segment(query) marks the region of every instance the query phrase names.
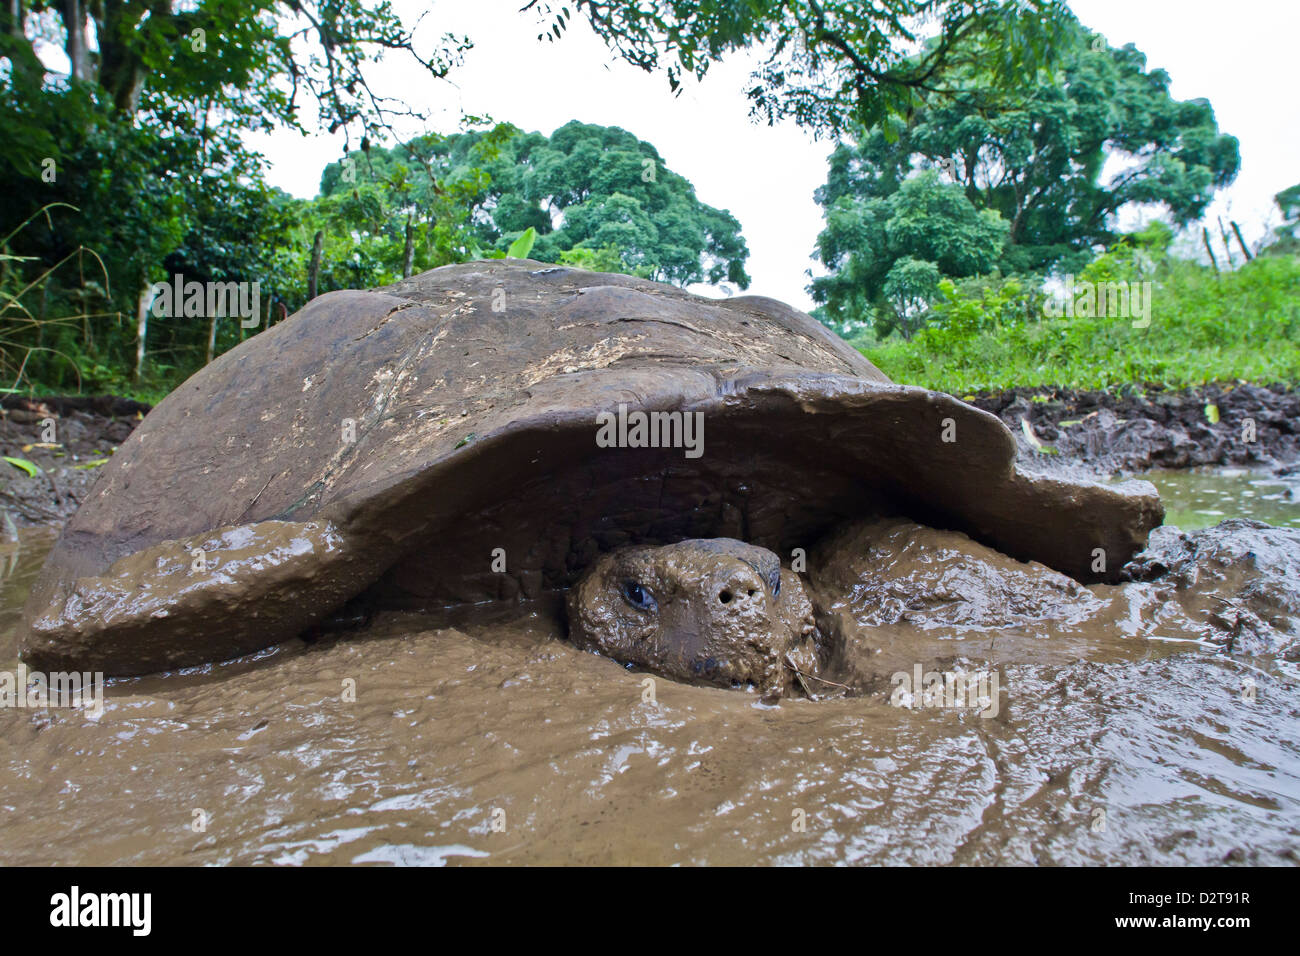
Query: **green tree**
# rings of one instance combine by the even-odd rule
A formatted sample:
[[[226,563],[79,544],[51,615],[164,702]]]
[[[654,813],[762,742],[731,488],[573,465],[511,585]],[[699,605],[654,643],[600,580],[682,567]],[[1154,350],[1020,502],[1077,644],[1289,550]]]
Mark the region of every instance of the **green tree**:
[[[896,190],[884,197],[857,198],[842,195],[827,209],[827,225],[818,238],[817,255],[833,272],[812,282],[813,298],[825,304],[827,316],[837,322],[871,318],[878,336],[897,329],[908,337],[914,332],[942,277],[967,277],[989,272],[1001,258],[1008,234],[1008,225],[994,210],[978,210],[959,185],[941,182],[936,172],[928,171],[904,180]]]
[[[324,168],[320,194],[304,211],[312,229],[324,232],[320,291],[385,283],[444,264],[478,258],[485,252],[479,231],[471,220],[487,195],[491,181],[488,166],[518,131],[505,123],[466,135],[463,148],[451,153],[463,136],[429,133],[389,149],[367,146]],[[333,272],[341,262],[349,265],[346,272]]]
[[[399,50],[420,63],[432,76],[444,78],[470,44],[467,38],[443,35],[429,55],[418,52],[414,37],[388,2],[369,0],[89,0],[9,0],[0,11],[0,55],[11,58],[15,83],[34,91],[41,88],[44,73],[27,28],[31,15],[50,12],[59,20],[70,65],[69,85],[93,88],[97,98],[119,115],[150,114],[164,119],[199,114],[202,120],[218,117],[237,120],[247,129],[282,124],[298,126],[304,101],[314,101],[322,125],[330,130],[359,128],[364,135],[384,129],[387,118],[410,110],[371,89],[367,71],[384,51]]]
[[[860,135],[856,143],[839,145],[832,155],[827,182],[816,195],[827,210],[827,227],[819,242],[818,256],[833,275],[813,282],[813,294],[833,315],[874,302],[894,262],[917,254],[910,246],[894,241],[864,245],[867,236],[854,237],[857,221],[877,221],[918,178],[918,166],[965,196],[937,214],[953,216],[952,244],[966,253],[960,262],[921,255],[954,279],[998,268],[1007,275],[1083,266],[1096,248],[1114,243],[1116,212],[1133,205],[1159,205],[1178,226],[1201,217],[1217,189],[1233,181],[1240,164],[1237,139],[1219,133],[1210,104],[1204,101],[1179,102],[1169,96],[1167,74],[1145,70],[1145,57],[1132,46],[1114,50],[1076,23],[1072,25],[1051,82],[1026,87],[1019,95],[991,98],[979,89],[980,66],[970,68],[969,91],[953,95],[928,94],[919,109]],[[1005,247],[988,262],[987,235],[969,230],[974,212],[999,218],[1005,225]],[[923,220],[917,227],[939,236],[942,222]]]
[[[413,38],[387,3],[362,0],[63,0],[11,0],[0,11],[0,127],[6,132],[6,148],[0,155],[0,193],[6,196],[0,232],[32,220],[12,236],[9,252],[28,281],[43,275],[32,322],[25,326],[23,376],[62,388],[86,369],[93,383],[117,388],[116,370],[135,367],[138,303],[150,283],[178,270],[189,278],[284,283],[274,261],[291,231],[283,213],[296,207],[276,197],[262,179],[262,161],[240,141],[241,132],[285,125],[300,128],[309,103],[323,127],[363,138],[383,130],[406,107],[377,95],[368,87],[368,67],[382,51],[403,50],[441,77],[451,68],[468,41],[444,36],[428,57],[417,53]],[[189,354],[205,356],[213,326],[203,321],[152,323],[147,340],[160,372],[193,367]],[[51,23],[59,30],[70,68],[66,77],[51,77],[35,53],[34,37],[48,36]],[[100,256],[106,273],[89,286],[79,281],[77,270],[49,270],[85,248]],[[33,215],[53,203],[51,217]]]
[[[1131,45],[1115,50],[1075,23],[1051,82],[1025,88],[1019,96],[992,101],[978,89],[978,69],[972,79],[973,91],[956,96],[930,96],[910,117],[870,131],[854,145],[841,145],[832,156],[828,181],[817,197],[828,206],[843,196],[867,198],[892,194],[919,164],[942,171],[946,180],[960,184],[977,208],[995,210],[1010,224],[1007,265],[1016,270],[1039,269],[1069,256],[1085,262],[1092,248],[1115,241],[1114,214],[1131,203],[1160,205],[1179,226],[1200,218],[1215,192],[1235,179],[1240,163],[1237,139],[1219,132],[1209,102],[1174,100],[1168,93],[1169,76],[1160,70],[1146,71],[1144,55]]]
[[[585,15],[595,32],[625,60],[648,71],[664,70],[672,89],[678,90],[685,76],[703,78],[712,65],[734,50],[759,49],[764,57],[747,91],[754,115],[769,122],[789,117],[817,132],[837,135],[854,123],[867,129],[891,115],[910,111],[922,95],[952,93],[974,78],[973,66],[982,67],[978,79],[986,94],[1014,90],[1031,81],[1048,64],[1071,17],[1065,4],[1056,0],[880,0],[869,5],[857,0],[531,0],[524,6],[545,15],[550,39],[559,40],[571,22],[571,8]]]
[[[1300,182],[1279,192],[1274,197],[1283,218],[1283,223],[1274,230],[1275,239],[1266,247],[1265,252],[1270,255],[1291,255],[1300,254]]]
[[[531,227],[539,234],[531,256],[544,261],[600,261],[621,271],[679,284],[730,282],[744,289],[751,281],[743,268],[749,253],[733,215],[700,202],[690,181],[667,167],[656,149],[625,130],[573,121],[548,136],[516,131],[483,166],[488,183],[477,199],[471,221],[483,246],[504,252],[512,240]],[[441,145],[453,170],[470,170],[483,133],[471,132],[450,137]],[[588,250],[591,260],[575,258],[577,250]]]

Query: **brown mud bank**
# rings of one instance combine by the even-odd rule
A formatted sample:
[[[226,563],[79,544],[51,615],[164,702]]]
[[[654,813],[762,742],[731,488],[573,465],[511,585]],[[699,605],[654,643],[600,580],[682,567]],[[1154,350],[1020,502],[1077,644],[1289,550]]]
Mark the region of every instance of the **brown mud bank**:
[[[1042,466],[1079,464],[1095,472],[1135,472],[1219,465],[1253,466],[1284,470],[1300,461],[1300,394],[1292,386],[1241,383],[1168,390],[1157,386],[1103,391],[1045,388],[1024,388],[962,396],[965,401],[998,416],[1017,437],[1022,462],[1029,458]],[[1038,451],[1032,444],[1035,439],[1056,453]],[[1032,431],[1032,439],[1025,431],[1024,421]]]
[[[18,528],[42,525],[58,526],[67,521],[83,501],[102,467],[148,411],[151,406],[118,396],[69,396],[32,399],[7,396],[0,400],[0,455],[25,460],[40,470],[33,476],[8,463],[0,463],[0,511]],[[8,524],[0,514],[0,526]]]

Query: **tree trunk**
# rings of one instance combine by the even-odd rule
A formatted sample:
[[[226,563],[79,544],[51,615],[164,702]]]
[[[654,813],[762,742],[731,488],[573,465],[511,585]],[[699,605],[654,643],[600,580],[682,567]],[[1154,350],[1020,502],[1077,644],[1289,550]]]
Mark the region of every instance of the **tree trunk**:
[[[171,15],[170,4],[164,0],[152,3],[147,8],[142,4],[128,3],[121,0],[109,0],[97,7],[96,30],[100,48],[99,61],[99,82],[111,95],[116,111],[122,115],[134,115],[138,108],[145,78],[140,52],[121,38],[134,36],[145,13],[162,19]]]
[[[1222,240],[1225,246],[1225,254],[1228,262],[1228,266],[1230,270],[1236,266],[1232,256],[1229,237],[1226,229],[1221,218],[1218,218],[1218,224]]]
[[[1027,206],[1018,206],[1009,228],[1007,241],[1008,245],[1014,245],[1018,243],[1022,223],[1027,210]]]
[[[205,364],[209,364],[213,361],[218,323],[218,316],[214,314],[210,319],[210,323]]]
[[[90,64],[86,33],[87,12],[82,0],[61,0],[61,13],[67,36],[65,47],[70,63],[70,79],[85,81],[91,78]]]
[[[10,36],[16,39],[25,39],[24,24],[26,11],[21,0],[5,0],[3,11],[3,27]]]
[[[141,377],[144,363],[149,309],[151,302],[151,285],[146,282],[140,292],[138,301],[137,322],[137,341],[136,360],[134,372],[134,380],[138,382]]]
[[[1212,250],[1208,229],[1203,227],[1203,242],[1210,259],[1215,272],[1218,274],[1220,270],[1215,256]]]
[[[408,212],[405,228],[405,242],[403,262],[403,278],[409,278],[413,270],[413,231],[411,218],[411,214]]]
[[[1231,221],[1230,224],[1247,262],[1252,261],[1254,257],[1249,250],[1240,231],[1238,224],[1235,221]]]
[[[307,299],[309,301],[317,297],[318,287],[318,280],[323,241],[323,231],[317,230],[314,237],[309,270]]]

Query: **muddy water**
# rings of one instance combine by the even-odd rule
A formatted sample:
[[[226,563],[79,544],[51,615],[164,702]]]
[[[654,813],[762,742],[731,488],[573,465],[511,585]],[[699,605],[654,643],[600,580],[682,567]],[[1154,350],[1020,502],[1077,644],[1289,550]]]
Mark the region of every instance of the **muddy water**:
[[[1212,526],[1228,517],[1249,517],[1277,526],[1300,527],[1300,471],[1287,476],[1276,476],[1267,471],[1218,467],[1175,470],[1158,470],[1136,475],[1155,484],[1166,507],[1166,523],[1188,530]]]
[[[46,709],[0,711],[0,863],[478,864],[509,863],[1294,863],[1300,860],[1300,699],[1292,663],[1225,655],[1198,645],[1105,634],[1054,642],[1049,634],[1027,634],[987,651],[973,641],[945,649],[944,667],[993,658],[1000,683],[995,717],[970,707],[897,708],[886,695],[762,705],[751,695],[653,680],[563,643],[551,619],[541,613],[472,630],[430,629],[415,617],[385,616],[367,638],[288,646],[239,662],[111,683],[102,714]],[[6,555],[0,669],[16,668],[11,625],[50,537],[37,535]]]

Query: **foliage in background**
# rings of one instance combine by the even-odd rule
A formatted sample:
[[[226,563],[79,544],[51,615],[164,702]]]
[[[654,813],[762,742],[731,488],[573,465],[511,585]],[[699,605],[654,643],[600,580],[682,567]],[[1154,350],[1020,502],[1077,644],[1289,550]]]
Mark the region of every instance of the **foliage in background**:
[[[320,196],[302,205],[302,232],[295,248],[310,249],[316,230],[323,233],[319,292],[380,285],[445,264],[481,258],[484,251],[472,221],[490,181],[488,166],[515,131],[509,124],[497,124],[475,135],[473,143],[453,163],[448,156],[449,136],[431,132],[389,149],[372,146],[346,154],[341,161],[327,165],[322,174]],[[305,283],[309,262],[304,257],[299,274]],[[306,301],[305,285],[298,292],[297,302]]]
[[[577,266],[687,282],[747,283],[745,245],[733,217],[698,202],[688,182],[665,168],[653,148],[621,130],[574,123],[549,137],[469,120],[465,134],[423,136],[389,150],[392,118],[411,111],[368,87],[369,64],[384,50],[415,55],[433,78],[446,75],[470,41],[443,35],[429,56],[416,55],[412,34],[384,0],[163,0],[159,3],[14,0],[0,8],[0,194],[6,198],[0,221],[0,320],[4,387],[162,394],[203,361],[209,325],[192,319],[151,321],[143,378],[133,381],[137,303],[149,283],[180,273],[189,279],[259,283],[267,316],[280,317],[305,303],[319,237],[318,291],[376,285],[447,262],[508,253],[524,235],[536,236],[530,256]],[[579,13],[620,56],[648,70],[666,70],[674,87],[737,48],[761,49],[765,59],[748,91],[755,114],[770,121],[790,116],[819,135],[871,128],[855,152],[837,152],[824,195],[828,208],[845,198],[825,254],[840,258],[843,298],[823,318],[870,340],[934,323],[908,343],[883,346],[918,361],[926,342],[975,360],[1011,335],[1032,338],[1053,324],[1035,317],[1042,263],[1086,263],[1089,242],[1112,242],[1108,203],[1157,202],[1180,222],[1236,171],[1236,142],[1217,133],[1208,104],[1172,102],[1162,72],[1146,73],[1138,51],[1097,49],[1059,1],[1039,0],[629,0],[534,3],[557,41]],[[243,145],[238,132],[312,124],[345,136],[345,158],[327,169],[318,198],[300,201],[266,185],[262,160]],[[1287,222],[1266,257],[1283,262],[1295,247],[1300,205],[1296,187],[1277,196]],[[1213,313],[1212,297],[1189,291],[1206,277],[1160,259],[1160,282]],[[47,72],[34,54],[37,34],[63,45],[72,68],[65,78]],[[1097,175],[1106,150],[1135,158],[1110,196],[1099,194]],[[1286,367],[1294,350],[1286,336],[1264,339],[1265,369]],[[215,326],[217,353],[251,334],[226,319]],[[1120,246],[1094,268],[1128,268]],[[1083,368],[1087,340],[1077,339],[1068,367]],[[1196,326],[1202,318],[1180,308],[1174,319]],[[1010,369],[1033,350],[1003,354]],[[1214,289],[1239,291],[1235,272]],[[1109,333],[1094,338],[1100,351],[1114,347]],[[1263,302],[1266,282],[1248,291]]]
[[[1273,241],[1263,250],[1266,255],[1293,255],[1300,254],[1300,182],[1281,191],[1274,197],[1282,215],[1283,223],[1274,230]]]
[[[1133,204],[1158,205],[1180,227],[1201,216],[1217,189],[1234,180],[1240,161],[1236,138],[1219,133],[1211,106],[1204,100],[1180,102],[1168,95],[1168,76],[1161,70],[1146,71],[1144,55],[1131,46],[1116,50],[1075,22],[1060,52],[1060,64],[1049,80],[994,99],[985,91],[991,79],[983,67],[974,65],[961,94],[933,93],[910,116],[887,121],[833,152],[827,183],[816,195],[827,211],[827,226],[819,238],[818,257],[832,274],[814,280],[810,291],[832,319],[875,319],[879,334],[910,323],[885,288],[893,269],[911,259],[932,262],[943,277],[960,278],[989,272],[995,265],[1003,274],[1077,270],[1090,260],[1093,249],[1113,243],[1115,213]],[[909,192],[931,196],[921,215],[904,216],[899,207],[916,208]],[[977,217],[1001,224],[1000,238]]]
[[[42,216],[48,222],[57,210],[57,205],[39,211],[0,240],[0,393],[12,393],[22,391],[17,387],[26,377],[33,358],[64,362],[76,374],[76,363],[53,344],[54,334],[62,327],[76,327],[87,322],[90,317],[84,314],[46,315],[42,307],[32,308],[35,302],[44,302],[51,277],[61,269],[81,272],[83,291],[87,289],[84,267],[88,258],[94,268],[91,281],[104,275],[101,260],[85,250],[75,250],[62,260],[28,278],[30,258],[12,254],[14,239]]]
[[[49,273],[26,303],[38,320],[72,313],[83,317],[77,324],[40,324],[31,343],[42,348],[25,369],[25,378],[57,391],[73,390],[83,378],[90,387],[121,390],[134,366],[137,305],[142,288],[180,272],[190,279],[276,282],[277,251],[289,245],[289,225],[284,200],[264,183],[257,159],[242,148],[231,130],[176,127],[168,131],[141,125],[105,109],[82,88],[73,87],[34,103],[19,103],[0,92],[0,108],[43,127],[60,145],[39,174],[30,177],[11,165],[0,168],[0,192],[12,197],[0,228],[32,220],[12,237],[9,253],[21,257],[23,279],[29,282],[82,248],[95,252],[105,268],[89,282],[79,272],[62,269]],[[148,345],[155,362],[149,373],[166,377],[177,367],[193,368],[191,352],[207,343],[207,323],[172,320],[153,324]],[[32,217],[42,206],[52,209],[48,216]]]
[[[290,246],[293,204],[264,183],[261,159],[242,145],[240,131],[301,126],[301,108],[312,102],[322,126],[350,135],[382,130],[402,106],[372,94],[366,74],[378,51],[403,50],[440,78],[452,67],[467,41],[443,36],[430,56],[415,53],[412,37],[388,5],[360,0],[183,0],[99,3],[14,0],[0,8],[0,127],[6,134],[0,157],[1,232],[9,234],[10,279],[29,289],[22,301],[33,317],[17,340],[26,358],[19,384],[56,391],[160,389],[192,370],[206,352],[208,323],[176,320],[154,323],[149,330],[149,359],[142,381],[134,381],[137,303],[149,284],[181,271],[188,279],[262,282],[272,288],[286,285],[284,249]],[[84,248],[97,253],[105,268],[93,281],[56,265]],[[48,72],[36,53],[37,38],[63,46],[70,69],[65,76]],[[219,348],[238,341],[226,322]],[[33,217],[42,207],[53,210],[49,217]]]
[[[102,3],[14,0],[0,7],[0,124],[6,144],[0,155],[1,234],[10,235],[3,262],[9,289],[26,289],[21,303],[32,315],[6,331],[23,357],[17,382],[7,387],[161,392],[197,367],[207,352],[209,323],[183,319],[150,322],[142,378],[135,379],[136,316],[143,291],[179,272],[188,280],[259,282],[273,317],[304,303],[315,235],[323,241],[318,289],[359,286],[483,252],[478,231],[468,229],[473,200],[486,186],[472,159],[450,177],[423,165],[435,142],[415,145],[376,178],[331,193],[324,202],[303,203],[266,186],[262,159],[244,147],[240,133],[283,127],[341,131],[353,157],[369,158],[371,142],[386,137],[396,116],[418,116],[405,99],[386,98],[368,84],[371,68],[384,52],[412,56],[432,78],[445,78],[471,42],[448,34],[420,44],[386,0],[170,0]],[[87,249],[97,252],[105,266],[93,280],[54,266]],[[66,76],[49,72],[36,53],[38,39],[63,47],[70,68]],[[215,328],[215,352],[224,351],[247,333],[227,319]],[[596,242],[580,255],[608,263],[613,245]],[[48,206],[50,217],[32,218]]]
[[[903,181],[890,195],[851,201],[846,196],[827,209],[827,225],[818,238],[818,253],[823,262],[838,264],[837,274],[814,280],[815,289],[835,291],[818,297],[836,319],[851,315],[871,322],[880,337],[897,329],[907,338],[921,326],[925,312],[937,294],[940,277],[967,277],[989,272],[1001,256],[1007,237],[1007,223],[993,210],[977,210],[958,185],[943,183],[935,173],[927,171]]]
[[[57,391],[100,390],[162,393],[200,365],[208,347],[208,322],[182,318],[150,320],[145,380],[131,380],[136,344],[135,309],[142,286],[180,274],[189,282],[259,282],[264,323],[280,318],[306,304],[314,260],[317,294],[344,288],[374,287],[445,264],[513,253],[602,271],[620,271],[683,284],[728,281],[745,288],[747,249],[734,216],[700,203],[690,182],[665,167],[655,148],[620,129],[571,123],[549,137],[501,124],[450,135],[430,133],[389,149],[366,145],[325,168],[319,197],[301,201],[265,184],[258,160],[216,131],[204,135],[163,137],[106,116],[101,123],[60,131],[77,163],[99,167],[95,176],[55,178],[46,191],[81,204],[79,215],[68,205],[24,229],[14,242],[12,263],[58,262],[81,247],[106,249],[104,279],[86,285],[71,271],[44,279],[36,302],[37,318],[76,313],[79,322],[38,322],[22,327],[37,349],[21,367],[23,383]],[[239,343],[248,333],[235,318],[216,322],[215,355]]]
[[[600,265],[606,271],[619,271],[677,284],[728,282],[745,289],[751,281],[743,268],[749,253],[734,216],[700,202],[690,181],[666,167],[656,148],[623,129],[573,121],[548,136],[514,130],[485,164],[484,188],[475,195],[472,230],[482,248],[504,251],[513,239],[531,227],[538,237],[531,256],[542,261]],[[484,134],[472,131],[445,138],[438,150],[453,171],[466,169]]]
[[[622,272],[677,284],[730,282],[744,289],[750,282],[743,265],[749,253],[734,216],[698,201],[692,183],[666,167],[654,147],[623,130],[573,121],[551,134],[525,133],[508,124],[447,135],[429,134],[390,149],[371,147],[327,166],[322,175],[321,196],[307,204],[304,214],[314,227],[325,230],[324,261],[335,271],[322,273],[320,291],[381,284],[446,263],[511,254],[512,244],[531,231],[528,257],[601,271]]]
[[[205,125],[231,121],[246,129],[263,129],[281,125],[302,128],[302,108],[312,104],[320,127],[350,135],[378,135],[395,115],[412,115],[410,107],[370,88],[369,72],[384,51],[401,51],[434,78],[444,78],[471,45],[467,38],[444,34],[434,42],[430,54],[419,53],[413,31],[406,28],[390,3],[373,0],[115,0],[111,2],[8,0],[0,10],[0,54],[12,62],[12,85],[26,95],[39,97],[46,83],[33,39],[44,32],[61,42],[70,67],[66,85],[86,91],[97,104],[119,118],[138,118],[142,126],[165,127],[197,118]],[[17,166],[27,169],[56,152],[17,150]],[[59,146],[58,140],[39,144],[31,136],[22,138],[23,145]]]
[[[571,10],[585,15],[594,31],[625,60],[651,73],[662,69],[675,92],[686,76],[702,77],[729,52],[756,49],[764,59],[752,75],[748,92],[752,115],[772,123],[788,117],[817,134],[838,135],[853,125],[868,129],[890,116],[909,113],[923,96],[969,89],[974,78],[991,97],[1032,83],[1037,73],[1049,65],[1073,16],[1061,0],[878,0],[869,4],[854,0],[531,0],[524,7],[542,12],[551,38],[559,40],[572,22]]]
[[[1239,379],[1270,383],[1300,383],[1300,259],[1292,256],[1259,257],[1235,271],[1218,274],[1209,267],[1163,255],[1126,240],[1080,272],[1080,281],[1152,281],[1150,326],[1136,329],[1129,317],[1048,318],[1042,312],[1043,292],[1018,280],[994,277],[946,283],[935,309],[935,322],[910,340],[863,344],[863,352],[894,380],[960,394],[1018,386],[1106,388],[1133,382],[1179,387]]]

